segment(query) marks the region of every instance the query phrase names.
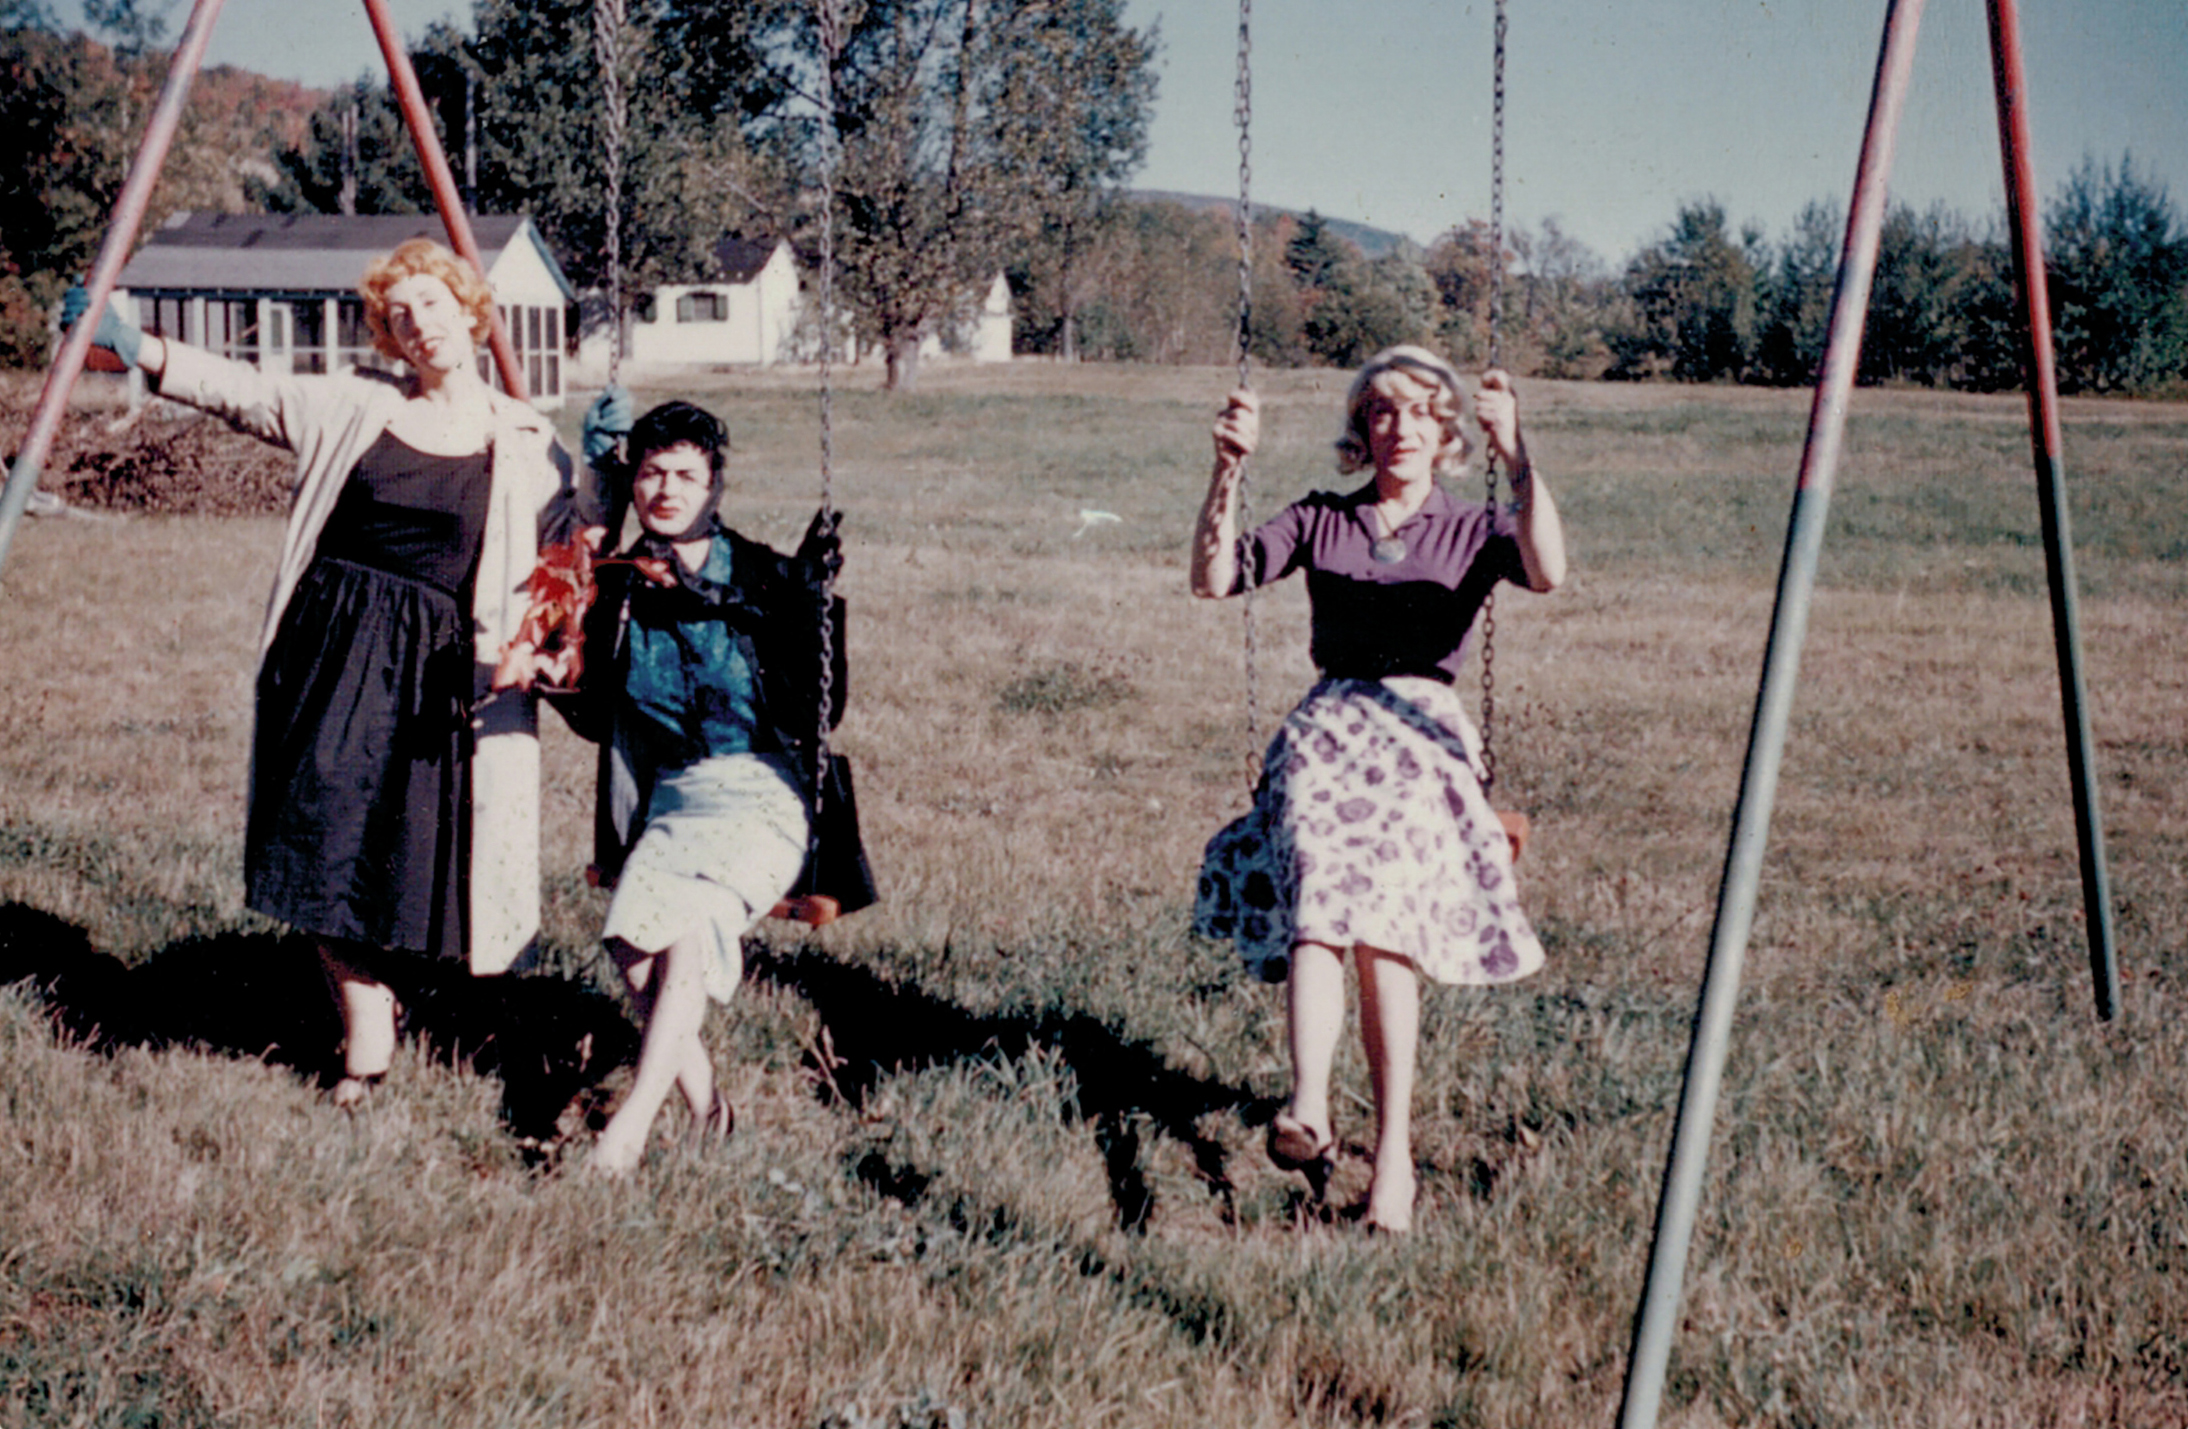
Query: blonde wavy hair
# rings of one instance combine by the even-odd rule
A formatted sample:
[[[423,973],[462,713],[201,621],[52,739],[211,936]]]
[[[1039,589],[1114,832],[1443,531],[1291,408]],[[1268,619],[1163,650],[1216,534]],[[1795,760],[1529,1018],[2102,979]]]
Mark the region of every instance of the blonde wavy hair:
[[[1471,407],[1457,372],[1444,360],[1421,346],[1406,344],[1386,348],[1369,359],[1357,372],[1348,391],[1342,430],[1335,444],[1339,470],[1347,475],[1372,468],[1373,459],[1368,436],[1369,407],[1376,397],[1404,400],[1428,394],[1445,438],[1435,455],[1433,469],[1438,476],[1453,477],[1465,472],[1474,447],[1466,426]]]
[[[397,283],[413,276],[429,276],[440,280],[472,317],[471,335],[474,343],[483,346],[491,330],[494,298],[490,285],[466,262],[438,242],[423,237],[410,239],[368,264],[358,290],[363,300],[365,319],[375,350],[390,359],[403,360],[404,355],[388,330],[388,291]]]

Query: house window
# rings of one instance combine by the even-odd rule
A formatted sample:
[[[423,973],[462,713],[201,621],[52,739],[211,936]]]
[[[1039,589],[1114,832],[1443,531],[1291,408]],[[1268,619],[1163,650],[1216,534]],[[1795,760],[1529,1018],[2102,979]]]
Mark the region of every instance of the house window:
[[[362,300],[353,298],[337,299],[335,364],[338,369],[390,370],[392,364],[375,349],[366,322]]]
[[[208,331],[206,345],[215,352],[233,359],[256,365],[259,357],[260,335],[258,318],[259,306],[256,300],[209,300],[206,305]]]
[[[327,369],[324,314],[326,305],[322,299],[304,299],[288,303],[289,320],[292,345],[291,370],[298,373],[324,373]]]
[[[149,335],[188,340],[185,325],[186,302],[178,298],[167,297],[163,298],[138,298],[139,325]]]
[[[727,321],[727,299],[725,294],[709,292],[681,294],[677,300],[677,322],[682,323],[721,322]]]

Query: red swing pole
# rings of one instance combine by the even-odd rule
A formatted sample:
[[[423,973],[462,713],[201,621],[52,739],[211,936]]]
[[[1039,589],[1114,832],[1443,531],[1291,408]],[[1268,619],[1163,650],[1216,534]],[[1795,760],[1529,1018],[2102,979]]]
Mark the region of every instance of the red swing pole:
[[[85,316],[66,336],[48,374],[0,500],[0,569],[4,564],[17,528],[51,450],[74,385],[87,362],[94,333],[142,227],[150,200],[186,106],[189,89],[201,65],[223,0],[196,0],[136,157],[127,174],[112,217],[85,285],[90,304]]]
[[[2013,260],[2022,307],[2023,355],[2055,647],[2059,672],[2095,1007],[2100,1020],[2113,1020],[2122,995],[2112,928],[2112,909],[2085,685],[2081,665],[2077,591],[2061,455],[2063,444],[2041,227],[2037,214],[2021,40],[2015,0],[1988,0],[1993,68]]]
[[[413,67],[382,0],[364,0],[364,7],[387,64],[391,83],[453,248],[486,282],[487,270],[471,228],[464,204],[427,107]],[[521,401],[529,391],[498,304],[491,306],[489,344],[505,389]]]

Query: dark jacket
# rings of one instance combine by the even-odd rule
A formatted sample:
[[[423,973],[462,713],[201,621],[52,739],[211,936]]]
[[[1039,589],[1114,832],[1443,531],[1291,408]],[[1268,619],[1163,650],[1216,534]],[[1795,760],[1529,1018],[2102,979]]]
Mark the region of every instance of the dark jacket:
[[[663,749],[642,730],[619,729],[630,652],[629,625],[663,626],[702,618],[726,622],[758,677],[753,752],[784,755],[796,771],[810,809],[818,776],[822,644],[820,614],[824,587],[819,570],[720,526],[715,533],[731,545],[732,579],[726,584],[657,586],[626,562],[602,563],[597,569],[598,592],[585,618],[584,669],[577,692],[554,699],[573,731],[601,746],[595,822],[595,860],[603,879],[612,880],[642,829],[653,785],[659,774],[689,756],[683,751]],[[839,724],[848,697],[843,601],[830,602],[829,727]]]

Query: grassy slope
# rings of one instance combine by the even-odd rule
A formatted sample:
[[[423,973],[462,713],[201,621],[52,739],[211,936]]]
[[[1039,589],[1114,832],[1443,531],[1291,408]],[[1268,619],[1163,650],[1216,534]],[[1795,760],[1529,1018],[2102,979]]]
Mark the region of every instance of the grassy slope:
[[[1574,534],[1573,588],[1499,606],[1505,781],[1541,831],[1523,873],[1553,964],[1525,986],[1429,999],[1419,1104],[1423,1234],[1395,1247],[1293,1223],[1293,1185],[1261,1163],[1258,1125],[1286,1084],[1278,1001],[1184,931],[1198,845],[1242,806],[1246,755],[1236,609],[1186,598],[1182,557],[1223,374],[1026,368],[931,374],[924,394],[891,401],[855,383],[836,403],[837,498],[848,510],[854,700],[844,729],[887,902],[818,938],[772,935],[755,983],[711,1033],[742,1120],[729,1154],[660,1157],[622,1188],[537,1169],[504,1120],[519,1033],[563,1026],[519,1011],[482,1039],[449,994],[368,1115],[350,1123],[315,1099],[316,995],[272,932],[238,907],[250,657],[276,529],[264,519],[37,523],[18,542],[0,594],[0,903],[7,956],[61,980],[0,1004],[0,1420],[251,1424],[922,1423],[955,1407],[981,1424],[1604,1423],[1618,1391],[1806,411],[1799,394],[1539,386],[1526,392],[1534,444]],[[2183,973],[2188,907],[2182,628],[2188,410],[2069,406],[2084,617],[2129,1006],[2120,1026],[2092,1025],[2023,410],[2018,401],[1862,393],[1849,436],[1674,1365],[1667,1423],[2019,1425],[2188,1418]],[[732,521],[787,546],[815,500],[812,394],[789,376],[710,381],[739,444]],[[581,885],[589,754],[548,720],[549,970],[587,979],[601,899]],[[1323,481],[1340,377],[1276,373],[1262,508]],[[1297,591],[1259,602],[1263,730],[1308,678]],[[1342,1134],[1367,1136],[1364,1078],[1348,1046]],[[562,1008],[614,1051],[612,1007]]]

